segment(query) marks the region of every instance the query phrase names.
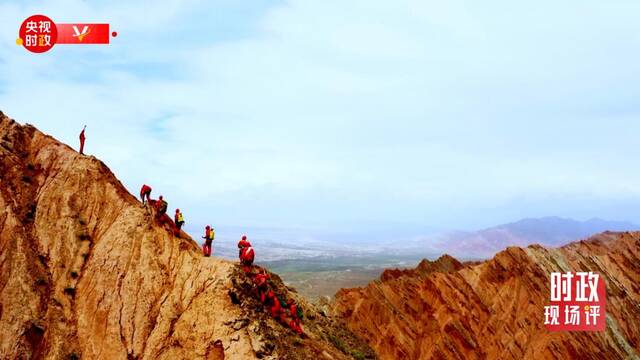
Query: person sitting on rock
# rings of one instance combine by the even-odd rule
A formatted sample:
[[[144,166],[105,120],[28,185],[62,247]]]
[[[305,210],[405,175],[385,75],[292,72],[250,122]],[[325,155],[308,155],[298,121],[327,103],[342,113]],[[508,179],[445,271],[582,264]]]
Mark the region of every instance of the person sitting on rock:
[[[255,254],[254,249],[250,246],[246,247],[241,248],[240,260],[241,264],[244,265],[245,269],[244,268],[245,273],[248,273],[254,261]]]
[[[246,235],[242,235],[241,239],[238,243],[239,253],[239,257],[241,257],[242,251],[243,248],[252,246],[250,242],[247,240],[247,236]]]

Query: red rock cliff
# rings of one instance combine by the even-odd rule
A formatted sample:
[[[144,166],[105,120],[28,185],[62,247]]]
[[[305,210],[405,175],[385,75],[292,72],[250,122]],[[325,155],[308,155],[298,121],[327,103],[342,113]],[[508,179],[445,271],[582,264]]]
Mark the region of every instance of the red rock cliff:
[[[335,312],[346,319],[349,328],[368,342],[382,359],[626,359],[637,358],[640,351],[640,233],[607,233],[557,249],[548,249],[538,246],[523,248],[509,248],[499,253],[491,260],[477,264],[460,264],[446,256],[433,263],[422,262],[415,271],[386,271],[379,281],[374,281],[364,288],[344,289],[337,294],[333,307]],[[607,288],[607,330],[603,333],[575,332],[548,332],[543,325],[544,306],[549,302],[549,275],[551,271],[595,271],[604,276]]]

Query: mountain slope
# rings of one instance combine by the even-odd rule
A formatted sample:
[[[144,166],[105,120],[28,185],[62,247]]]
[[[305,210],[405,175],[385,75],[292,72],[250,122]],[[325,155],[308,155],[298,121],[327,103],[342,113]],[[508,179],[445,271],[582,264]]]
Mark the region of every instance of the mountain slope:
[[[366,340],[382,359],[475,359],[490,358],[513,359],[564,358],[597,359],[620,359],[637,358],[640,351],[640,233],[604,233],[588,240],[575,243],[556,249],[547,249],[536,245],[525,248],[509,248],[497,254],[493,259],[479,263],[460,264],[445,256],[433,263],[424,262],[414,271],[387,271],[377,280],[362,288],[340,290],[333,304],[333,310],[347,320],[349,328]],[[549,272],[577,270],[597,271],[604,277],[607,288],[607,331],[603,333],[573,332],[550,333],[543,326],[544,307],[549,301]]]
[[[22,126],[0,113],[0,335],[0,358],[95,359],[219,359],[224,357],[248,359],[258,357],[300,359],[317,356],[336,359],[345,358],[345,349],[337,349],[326,336],[338,330],[349,343],[357,343],[348,332],[321,319],[304,321],[309,338],[297,340],[289,330],[263,315],[247,308],[248,301],[231,301],[239,274],[237,264],[219,259],[202,257],[197,244],[184,233],[179,236],[155,221],[147,208],[143,207],[122,185],[102,162],[92,157],[83,156],[29,125]],[[319,318],[318,312],[293,293],[289,293],[312,318]],[[280,334],[279,347],[266,341],[272,334]]]

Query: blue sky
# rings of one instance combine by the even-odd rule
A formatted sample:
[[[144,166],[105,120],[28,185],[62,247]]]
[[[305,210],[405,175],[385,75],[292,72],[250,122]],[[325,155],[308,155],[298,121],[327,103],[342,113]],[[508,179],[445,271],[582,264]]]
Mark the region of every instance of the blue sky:
[[[87,152],[104,160],[131,191],[137,193],[141,183],[149,183],[169,200],[171,209],[179,205],[192,228],[208,223],[224,226],[359,231],[475,229],[528,217],[555,215],[583,219],[598,217],[640,222],[640,169],[637,165],[640,104],[640,26],[638,1],[554,1],[520,2],[496,1],[165,1],[150,6],[141,1],[21,1],[0,2],[0,109],[20,122],[27,122],[74,146],[81,126],[87,123]],[[57,46],[47,53],[35,56],[14,44],[21,20],[34,13],[46,14],[57,22],[109,22],[120,35],[108,46]]]

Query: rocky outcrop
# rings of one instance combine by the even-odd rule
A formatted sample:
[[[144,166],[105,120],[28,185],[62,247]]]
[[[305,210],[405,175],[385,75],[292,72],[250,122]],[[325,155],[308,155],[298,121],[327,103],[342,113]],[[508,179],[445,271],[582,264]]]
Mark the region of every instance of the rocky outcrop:
[[[434,272],[455,272],[463,267],[462,263],[450,256],[445,254],[436,260],[432,262],[425,259],[421,261],[415,269],[388,269],[383,272],[380,277],[380,280],[384,282],[387,281],[404,276],[415,277],[425,276]]]
[[[382,359],[537,359],[546,358],[603,359],[635,359],[640,353],[640,233],[606,233],[556,249],[547,249],[536,245],[525,248],[508,248],[487,262],[462,264],[444,257],[432,263],[424,261],[415,270],[385,272],[380,279],[363,288],[341,290],[332,305],[335,312],[345,318],[349,328],[368,342]],[[543,325],[544,306],[549,303],[549,274],[554,271],[597,271],[604,277],[607,289],[607,332],[548,332]],[[451,266],[441,266],[445,261]]]
[[[201,256],[196,243],[185,233],[175,234],[167,225],[156,222],[149,209],[143,206],[128,192],[103,163],[94,157],[82,155],[29,125],[23,126],[0,114],[0,358],[93,359],[219,359],[225,357],[233,359],[249,359],[261,356],[258,342],[271,327],[287,331],[272,320],[261,327],[245,326],[247,311],[241,303],[233,303],[229,295],[238,268],[233,262]],[[312,333],[315,328],[311,322],[309,338],[298,340],[297,346],[323,350],[317,356],[336,359],[349,357],[322,334]],[[275,345],[266,358],[302,358]]]

